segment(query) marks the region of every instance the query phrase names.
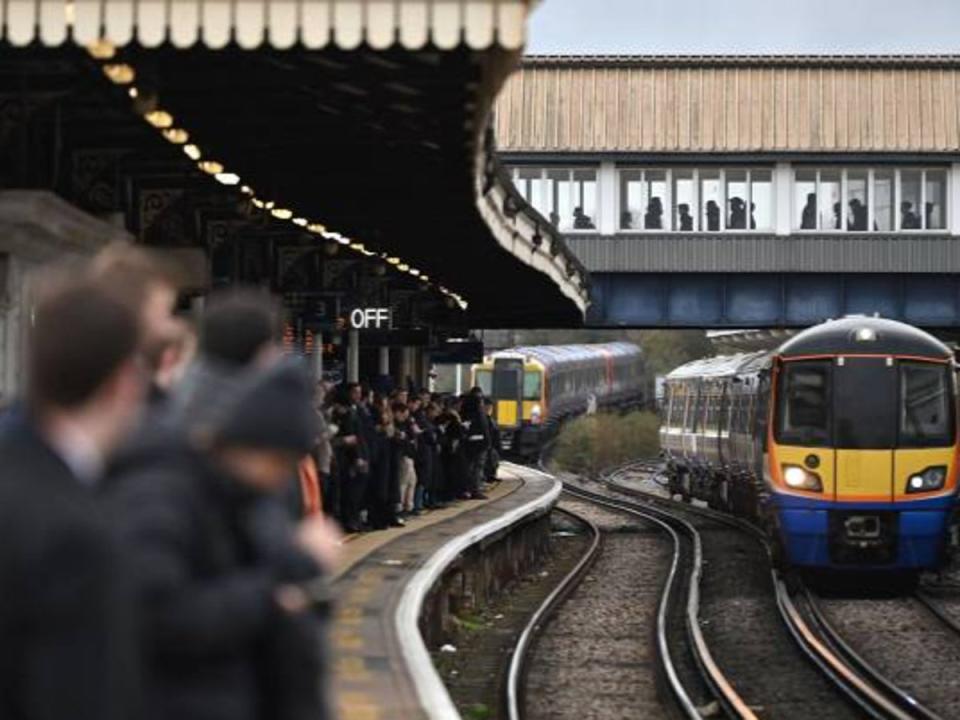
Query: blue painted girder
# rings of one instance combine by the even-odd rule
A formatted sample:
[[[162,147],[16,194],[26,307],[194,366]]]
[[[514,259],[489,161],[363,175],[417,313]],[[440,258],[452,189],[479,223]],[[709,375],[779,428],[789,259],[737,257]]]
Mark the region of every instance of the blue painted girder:
[[[949,274],[929,274],[677,273],[596,273],[592,274],[591,303],[586,324],[595,327],[645,327],[758,328],[801,327],[850,314],[875,314],[925,327],[960,328],[960,276]]]

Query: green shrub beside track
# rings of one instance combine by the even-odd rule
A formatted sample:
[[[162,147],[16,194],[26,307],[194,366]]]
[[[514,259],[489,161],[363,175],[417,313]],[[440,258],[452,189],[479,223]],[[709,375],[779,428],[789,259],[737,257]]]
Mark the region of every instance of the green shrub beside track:
[[[558,434],[552,453],[550,465],[557,470],[583,474],[595,474],[606,468],[612,467],[637,458],[655,456],[659,450],[659,420],[656,414],[645,410],[622,415],[617,413],[605,413],[577,418],[565,424]]]

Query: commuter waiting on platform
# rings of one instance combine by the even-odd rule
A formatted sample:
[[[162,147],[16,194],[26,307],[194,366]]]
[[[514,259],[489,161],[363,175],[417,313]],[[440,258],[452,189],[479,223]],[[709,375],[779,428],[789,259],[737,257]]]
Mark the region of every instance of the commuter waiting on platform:
[[[921,229],[920,219],[917,213],[913,212],[913,204],[908,201],[903,201],[901,204],[901,229]]]
[[[707,230],[711,232],[715,232],[720,230],[720,207],[713,199],[706,202],[706,210]]]
[[[729,217],[728,228],[733,229],[746,229],[746,205],[743,199],[739,197],[733,197],[730,201],[731,208]]]
[[[628,210],[623,210],[621,215],[620,229],[624,230],[633,229],[633,217],[632,213]]]
[[[854,231],[866,231],[868,228],[868,209],[861,200],[857,198],[853,198],[848,203],[850,210],[850,218],[848,221],[848,229]]]
[[[28,384],[24,405],[6,418],[0,436],[0,527],[4,528],[0,577],[0,654],[3,670],[0,680],[0,718],[27,720],[70,718],[89,720],[124,720],[137,717],[139,673],[133,598],[128,586],[129,575],[114,520],[103,503],[103,470],[110,455],[135,425],[147,393],[148,377],[137,347],[142,330],[133,301],[104,282],[84,277],[83,268],[70,268],[70,276],[42,278],[33,285],[37,291],[27,340]]]
[[[662,229],[663,206],[660,198],[655,196],[651,198],[648,203],[647,210],[644,216],[644,229]]]
[[[817,197],[815,193],[808,193],[806,203],[802,210],[800,229],[809,230],[817,229]]]
[[[691,232],[693,229],[693,218],[690,212],[690,205],[682,202],[678,207],[679,230],[683,232]]]
[[[595,225],[590,217],[584,213],[583,208],[579,206],[574,209],[573,215],[574,219],[574,229],[583,230],[590,230],[595,229]]]

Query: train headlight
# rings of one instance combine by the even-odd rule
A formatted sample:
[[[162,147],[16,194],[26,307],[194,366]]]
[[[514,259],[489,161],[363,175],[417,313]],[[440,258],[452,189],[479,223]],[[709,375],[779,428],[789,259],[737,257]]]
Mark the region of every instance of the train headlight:
[[[943,488],[946,479],[947,469],[944,465],[925,468],[922,472],[911,475],[907,481],[906,492],[908,493],[927,492]]]
[[[812,491],[821,492],[823,488],[821,478],[816,474],[802,467],[794,465],[784,465],[782,469],[784,482],[791,488]]]
[[[535,404],[531,409],[531,422],[534,424],[540,424],[542,420],[542,409],[539,404]]]

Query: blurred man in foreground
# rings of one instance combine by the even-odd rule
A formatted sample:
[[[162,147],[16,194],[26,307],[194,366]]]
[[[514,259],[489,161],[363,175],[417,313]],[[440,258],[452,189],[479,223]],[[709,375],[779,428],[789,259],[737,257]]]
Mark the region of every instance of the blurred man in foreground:
[[[146,375],[137,353],[140,337],[137,314],[113,289],[81,272],[71,278],[55,277],[40,283],[27,350],[29,379],[24,408],[0,435],[0,587],[0,717],[27,720],[109,720],[132,717],[136,700],[137,657],[128,597],[111,524],[95,497],[106,461],[135,421],[146,392]]]

